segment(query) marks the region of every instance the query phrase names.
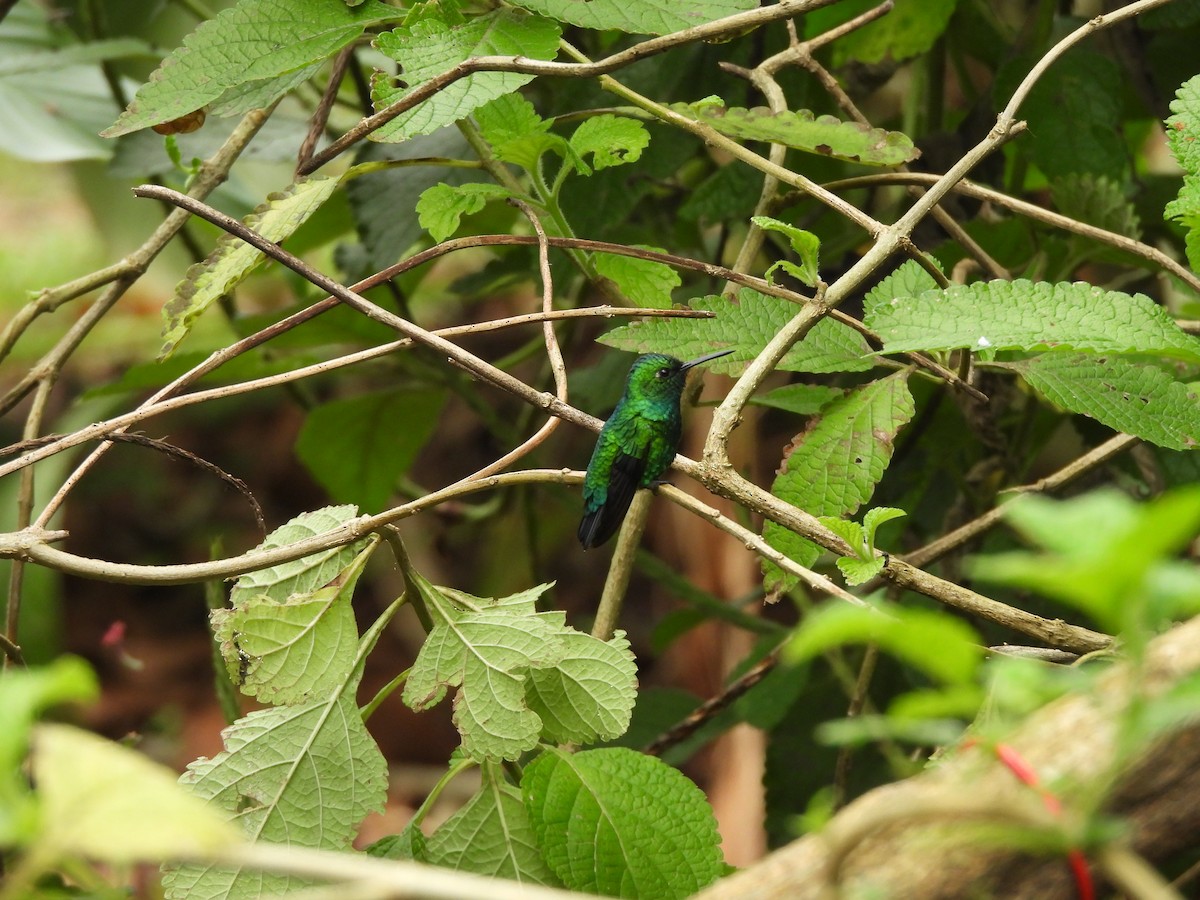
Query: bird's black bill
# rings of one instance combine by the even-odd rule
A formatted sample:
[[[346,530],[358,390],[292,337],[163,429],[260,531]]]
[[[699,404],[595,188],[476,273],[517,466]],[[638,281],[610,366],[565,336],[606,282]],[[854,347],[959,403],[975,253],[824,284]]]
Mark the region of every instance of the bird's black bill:
[[[680,371],[684,371],[714,359],[733,353],[734,349],[727,349],[708,354],[703,356],[683,363],[680,367]]]

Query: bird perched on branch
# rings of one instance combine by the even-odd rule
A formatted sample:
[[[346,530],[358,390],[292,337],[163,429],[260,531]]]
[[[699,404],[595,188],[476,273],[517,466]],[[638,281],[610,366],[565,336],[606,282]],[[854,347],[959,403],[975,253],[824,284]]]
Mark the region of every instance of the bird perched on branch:
[[[622,396],[600,433],[588,467],[583,489],[584,513],[578,529],[578,537],[585,550],[601,545],[615,533],[625,516],[637,489],[650,487],[667,470],[674,458],[681,435],[680,403],[689,369],[734,351],[722,350],[685,362],[664,354],[647,354],[638,357],[631,366]]]

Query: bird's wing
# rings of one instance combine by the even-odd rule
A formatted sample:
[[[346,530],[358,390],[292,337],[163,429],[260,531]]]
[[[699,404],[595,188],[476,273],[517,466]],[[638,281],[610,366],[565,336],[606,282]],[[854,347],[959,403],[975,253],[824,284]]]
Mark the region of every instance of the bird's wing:
[[[637,456],[619,452],[613,463],[608,482],[605,502],[582,518],[578,531],[578,537],[583,547],[588,549],[601,545],[615,533],[622,522],[645,473],[649,448],[647,443],[644,453]]]

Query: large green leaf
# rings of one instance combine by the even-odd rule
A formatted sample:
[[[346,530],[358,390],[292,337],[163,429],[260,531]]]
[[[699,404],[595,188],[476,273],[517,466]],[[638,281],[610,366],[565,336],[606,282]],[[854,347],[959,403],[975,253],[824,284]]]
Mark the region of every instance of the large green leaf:
[[[192,763],[179,780],[195,794],[226,813],[249,839],[302,847],[347,850],[362,820],[371,812],[382,809],[387,793],[387,762],[364,725],[355,697],[367,656],[399,604],[398,600],[375,622],[361,640],[351,674],[328,697],[296,705],[257,710],[237,721],[222,733],[225,749],[212,759],[202,758]],[[222,897],[251,900],[268,894],[283,893],[308,883],[305,877],[264,873],[237,867],[191,864],[166,869],[163,881],[166,898]]]
[[[335,499],[353,502],[366,510],[380,510],[386,504],[398,477],[406,472],[436,427],[445,396],[442,391],[398,389],[334,400],[316,407],[308,413],[296,443],[296,454]]]
[[[872,643],[921,670],[931,677],[948,684],[967,684],[973,681],[983,657],[983,648],[978,636],[969,625],[942,612],[907,608],[892,604],[866,608],[839,603],[825,605],[806,615],[786,649],[785,657],[794,663],[807,661],[828,650],[848,644]]]
[[[171,299],[163,306],[164,328],[160,360],[169,356],[190,330],[194,322],[211,304],[230,291],[265,260],[263,252],[232,234],[224,234],[206,260],[190,266]],[[338,185],[339,179],[319,176],[299,180],[280,192],[273,193],[245,219],[245,225],[273,242],[281,242],[312,216],[329,198]]]
[[[805,431],[796,436],[785,452],[783,463],[771,489],[773,494],[815,516],[841,516],[853,513],[870,498],[890,461],[897,432],[913,416],[914,404],[906,385],[907,372],[901,372],[865,385],[824,406],[819,415],[810,420]],[[770,521],[764,525],[763,534],[770,544],[804,566],[811,566],[822,552],[817,545]],[[766,564],[770,587],[777,588],[792,583],[774,565]]]
[[[696,299],[689,304],[694,309],[713,311],[717,315],[710,319],[656,318],[616,328],[599,339],[601,343],[620,349],[636,352],[660,352],[686,359],[724,348],[732,348],[734,352],[707,365],[710,371],[737,375],[799,311],[795,304],[748,289],[742,289],[736,302],[714,295]],[[779,363],[779,370],[817,373],[841,371],[866,371],[874,365],[864,337],[844,324],[824,318]]]
[[[542,859],[519,789],[506,783],[502,774],[497,774],[491,766],[485,766],[483,782],[479,791],[433,833],[425,842],[425,861],[437,866],[526,883],[556,885],[561,884]]]
[[[605,642],[582,632],[567,630],[560,636],[565,651],[562,660],[553,666],[531,670],[527,683],[526,698],[529,707],[538,714],[542,722],[544,740],[561,743],[588,744],[617,738],[628,728],[636,697],[636,663],[623,631],[616,631],[612,640]]]
[[[162,63],[116,122],[102,133],[111,138],[179,117],[219,100],[228,92],[242,90],[248,83],[276,79],[325,60],[361,35],[368,26],[398,17],[398,10],[374,0],[353,7],[326,0],[243,0],[201,24]],[[272,93],[278,97],[295,85],[283,79]],[[255,99],[261,106],[266,97],[259,95]]]
[[[1163,215],[1169,219],[1176,218],[1182,221],[1188,229],[1186,248],[1189,262],[1193,270],[1200,271],[1200,139],[1200,75],[1182,84],[1170,106],[1173,115],[1165,122],[1170,150],[1184,171],[1184,182],[1176,199],[1167,204]]]
[[[1046,283],[1023,280],[979,282],[930,291],[875,305],[866,318],[866,323],[884,339],[886,352],[967,348],[972,350],[999,349],[1037,350],[1047,348],[1126,353],[1153,353],[1200,363],[1200,339],[1182,332],[1166,311],[1145,295],[1107,291],[1086,283]]]
[[[338,546],[291,561],[241,575],[231,591],[230,601],[235,607],[254,597],[265,594],[278,603],[285,603],[291,596],[309,593],[330,583],[349,567],[370,539],[364,538],[352,544]],[[354,519],[357,513],[356,506],[347,505],[323,508],[301,514],[273,531],[254,549],[263,550],[286,546],[335,529]]]
[[[675,103],[670,106],[675,112],[704,123],[722,133],[734,138],[778,143],[811,153],[868,165],[886,166],[899,165],[916,159],[920,154],[909,137],[899,132],[892,132],[827,115],[818,116],[807,110],[773,112],[764,106],[750,109],[725,106],[721,103],[704,101],[696,103]]]
[[[434,16],[424,17],[411,25],[380,34],[375,43],[377,49],[400,63],[406,88],[398,88],[387,76],[377,75],[372,84],[372,96],[376,109],[381,109],[399,100],[411,89],[447,71],[470,57],[495,55],[520,56],[536,59],[553,59],[558,50],[559,26],[554,21],[511,10],[496,10],[457,24]],[[516,73],[480,72],[454,82],[416,107],[401,114],[371,134],[372,140],[401,141],[416,135],[427,134],[465,117],[491,100],[514,91],[531,80],[533,76]]]
[[[624,748],[608,748],[572,754],[548,749],[524,769],[521,791],[544,859],[567,887],[585,892],[632,898],[680,898],[690,896],[714,881],[724,870],[715,820],[703,793],[681,773],[658,759]]]
[[[281,603],[266,594],[245,596],[236,608],[213,610],[213,630],[232,681],[245,693],[275,705],[303,703],[342,687],[354,665],[358,646],[358,632],[351,604],[354,588],[373,547],[368,547],[328,584],[310,592],[294,594]]]
[[[633,3],[621,0],[513,0],[513,5],[525,8],[556,20],[587,28],[602,30],[614,29],[631,33],[664,34],[696,26],[754,8],[756,0],[639,0]]]
[[[1200,447],[1200,398],[1194,388],[1177,381],[1167,372],[1157,366],[1138,363],[1121,357],[1071,353],[1044,353],[1032,358],[1004,364],[1017,372],[1042,395],[1068,411],[1089,416],[1114,429],[1174,450],[1191,450]]]
[[[614,254],[596,252],[593,258],[597,272],[615,282],[622,294],[638,307],[669,309],[672,305],[671,292],[681,284],[681,278],[673,268],[659,262]]]

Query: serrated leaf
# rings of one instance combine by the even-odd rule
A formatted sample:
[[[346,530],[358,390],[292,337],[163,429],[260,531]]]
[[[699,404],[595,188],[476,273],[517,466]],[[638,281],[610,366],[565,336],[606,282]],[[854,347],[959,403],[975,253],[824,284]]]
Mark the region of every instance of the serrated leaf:
[[[511,195],[507,189],[493,183],[468,183],[460,185],[437,184],[425,190],[421,195],[415,208],[420,223],[436,241],[442,241],[449,237],[457,230],[462,216],[479,212],[489,200],[506,198]]]
[[[969,625],[944,612],[903,607],[895,604],[883,604],[870,608],[837,604],[821,606],[806,615],[783,654],[789,662],[800,663],[828,650],[848,644],[875,643],[892,655],[920,669],[935,679],[948,684],[971,683],[982,660],[984,650],[978,636]]]
[[[398,834],[389,835],[376,841],[366,848],[367,855],[385,859],[427,862],[426,837],[414,821],[410,820],[409,824]]]
[[[532,669],[527,682],[526,695],[529,706],[541,718],[543,740],[560,743],[588,744],[617,738],[628,728],[636,698],[637,666],[624,632],[618,630],[608,643],[576,630],[563,634],[564,658],[552,667]]]
[[[770,277],[771,271],[777,267],[785,267],[796,277],[810,287],[815,287],[819,280],[818,268],[820,240],[815,234],[767,216],[753,216],[751,221],[761,229],[781,233],[786,236],[792,248],[800,258],[801,264],[797,267],[780,260],[767,270],[766,277]]]
[[[854,513],[872,494],[891,459],[895,436],[914,414],[914,403],[906,385],[907,372],[901,372],[862,386],[828,405],[786,449],[782,466],[772,486],[772,494],[816,516],[842,516]],[[776,548],[801,564],[810,567],[821,553],[819,546],[770,521],[764,525],[763,536]],[[769,587],[776,590],[791,583],[774,565],[766,565]]]
[[[1193,270],[1200,271],[1200,148],[1196,137],[1200,134],[1200,75],[1190,79],[1179,88],[1170,107],[1173,114],[1165,123],[1169,146],[1173,155],[1185,172],[1183,184],[1176,199],[1168,203],[1164,211],[1164,218],[1181,220],[1188,229],[1186,240],[1186,251],[1189,263]]]
[[[474,115],[482,137],[490,144],[496,157],[500,160],[518,165],[530,172],[536,171],[539,159],[546,151],[554,151],[562,158],[571,158],[573,154],[567,141],[560,136],[549,132],[550,124],[539,116],[531,103],[517,92],[498,97],[477,110]],[[574,159],[576,166],[582,167],[581,160]]]
[[[598,273],[616,283],[622,294],[638,307],[667,309],[672,307],[672,291],[682,283],[680,276],[672,267],[659,262],[620,255],[598,252],[593,255],[593,262]],[[637,245],[639,249],[655,250],[660,249]]]
[[[1045,353],[1028,359],[1002,364],[1016,371],[1044,397],[1069,411],[1089,416],[1114,429],[1174,450],[1192,450],[1200,446],[1200,399],[1194,389],[1176,380],[1162,368],[1113,356],[1067,353]]]
[[[560,29],[557,22],[511,10],[496,10],[456,24],[442,18],[427,17],[401,28],[380,34],[375,41],[376,48],[400,64],[406,88],[398,88],[385,76],[378,74],[372,82],[372,97],[376,109],[382,109],[401,99],[409,90],[451,69],[468,58],[489,55],[520,56],[551,61],[557,54]],[[491,100],[515,91],[534,77],[517,73],[479,72],[454,82],[418,106],[401,114],[370,134],[372,140],[401,141],[418,134],[426,134],[465,117]]]
[[[801,415],[812,415],[837,398],[843,395],[843,390],[822,385],[802,384],[792,384],[776,388],[763,395],[752,397],[750,402],[754,404],[779,409]]]
[[[1051,194],[1056,208],[1065,215],[1078,220],[1133,239],[1141,237],[1141,224],[1132,202],[1127,198],[1122,184],[1112,178],[1085,173],[1073,172],[1063,177],[1055,180],[1051,187]]]
[[[861,524],[834,516],[817,516],[818,520],[827,528],[839,536],[853,549],[857,552],[865,552],[867,547],[865,530]]]
[[[895,299],[915,296],[931,290],[937,290],[939,286],[932,275],[916,261],[911,259],[906,261],[878,282],[864,297],[864,316],[870,316],[878,306],[890,304]]]
[[[681,358],[693,358],[718,349],[733,348],[735,353],[709,363],[707,368],[714,372],[737,375],[799,311],[794,304],[747,289],[739,291],[737,303],[714,294],[691,301],[690,308],[715,312],[716,318],[691,320],[666,318],[647,320],[613,329],[598,340],[606,345],[635,352],[662,352]],[[777,367],[783,371],[820,373],[839,371],[866,371],[872,367],[871,352],[862,335],[831,319],[822,319],[801,342],[788,351]]]
[[[180,788],[172,771],[132,749],[77,728],[59,724],[42,724],[35,729],[32,760],[40,806],[40,829],[33,852],[54,859],[71,856],[118,864],[216,852],[240,841],[239,832],[206,804]]]
[[[639,0],[635,4],[621,0],[589,0],[582,2],[575,0],[514,0],[512,4],[563,22],[582,27],[599,30],[613,29],[636,34],[665,34],[704,24],[755,7],[755,0]]]
[[[637,161],[650,142],[650,135],[642,123],[634,119],[607,114],[587,118],[573,133],[569,141],[571,148],[580,159],[592,156],[592,169],[596,171]]]
[[[852,586],[860,585],[872,579],[882,571],[885,561],[882,557],[873,557],[869,559],[863,559],[852,557],[841,557],[836,560],[837,566],[844,576],[847,585]]]
[[[1128,166],[1128,155],[1122,134],[1111,125],[1121,118],[1123,77],[1120,66],[1110,57],[1088,49],[1077,47],[1062,56],[1037,82],[1018,112],[1029,124],[1031,154],[1039,167],[1050,179],[1073,172],[1087,172],[1122,181]]]
[[[875,533],[880,525],[899,518],[905,517],[907,513],[901,509],[889,507],[874,507],[867,512],[863,519],[863,524],[869,544],[874,547]]]
[[[194,321],[214,302],[227,293],[266,259],[265,254],[236,236],[227,234],[223,236],[205,260],[190,267],[171,298],[163,307],[163,345],[158,358],[167,358],[189,331]],[[246,217],[245,225],[273,242],[280,242],[289,236],[326,202],[338,185],[339,179],[317,176],[298,180],[283,191],[269,194],[267,200]]]
[[[369,0],[352,9],[341,3],[315,2],[298,3],[293,0],[243,0],[201,24],[159,66],[116,122],[101,134],[113,137],[177,118],[207,105],[229,90],[250,82],[282,76],[326,59],[361,35],[368,26],[397,17],[398,11],[382,3]]]
[[[463,750],[474,759],[514,759],[537,744],[543,724],[527,703],[525,693],[530,669],[555,665],[563,659],[562,614],[515,614],[509,609],[498,607],[465,611],[415,571],[408,573],[417,586],[434,625],[414,663],[403,692],[404,703],[417,711],[430,708],[442,699],[448,688],[459,688],[454,703],[454,721],[463,738]]]
[[[910,138],[903,134],[839,119],[829,115],[818,116],[807,110],[773,112],[765,107],[751,108],[727,107],[719,103],[670,103],[672,111],[710,126],[719,132],[733,138],[778,143],[803,151],[865,165],[884,166],[900,165],[914,160],[921,154]]]
[[[1191,361],[1200,361],[1200,339],[1182,332],[1166,311],[1144,295],[1107,291],[1086,283],[1048,283],[1023,280],[980,282],[898,298],[874,308],[865,322],[884,339],[886,353],[920,350],[983,349],[1071,349],[1104,352],[1153,353]]]
[[[236,607],[255,595],[265,594],[281,604],[293,595],[308,593],[327,584],[347,568],[363,549],[371,538],[364,538],[349,545],[338,546],[285,563],[242,574],[231,591],[230,601]],[[301,514],[273,531],[254,550],[264,550],[285,546],[335,529],[352,521],[358,513],[355,506],[346,505],[324,508]]]
[[[503,777],[490,773],[486,766],[481,789],[427,839],[426,859],[430,863],[441,867],[526,883],[558,886],[560,882],[542,859],[519,789],[504,782]]]
[[[213,610],[214,636],[218,642],[231,679],[244,693],[274,705],[302,703],[322,698],[345,683],[354,665],[358,648],[358,632],[351,604],[354,588],[373,547],[366,548],[329,584],[308,593],[294,595],[281,604],[265,595],[249,596],[237,608]]]
[[[387,764],[363,724],[351,689],[328,700],[254,711],[222,732],[226,750],[211,759],[202,758],[191,764],[180,780],[192,792],[222,810],[239,824],[247,838],[304,847],[346,850],[364,816],[383,807],[387,786]],[[310,882],[307,878],[216,866],[184,865],[166,870],[163,880],[166,898],[223,897],[238,898],[285,892]]]
[[[354,667],[341,689],[321,701],[257,710],[237,721],[222,733],[225,749],[214,758],[194,761],[179,779],[191,792],[224,811],[250,839],[313,848],[348,850],[361,821],[370,813],[382,809],[387,795],[387,762],[364,726],[355,696],[365,661],[400,601],[395,602],[362,637]],[[307,877],[270,874],[239,868],[195,864],[165,868],[163,884],[167,900],[204,897],[251,898],[286,892],[311,882]]]
[[[296,441],[296,454],[334,499],[354,502],[362,509],[379,510],[385,506],[398,478],[407,471],[435,429],[445,398],[443,391],[397,389],[330,401],[310,409]]]
[[[622,897],[684,898],[714,882],[725,871],[715,819],[703,793],[681,773],[658,759],[624,748],[608,748],[571,754],[555,750],[546,751],[525,768],[522,778],[522,793],[544,860],[569,889]]]

